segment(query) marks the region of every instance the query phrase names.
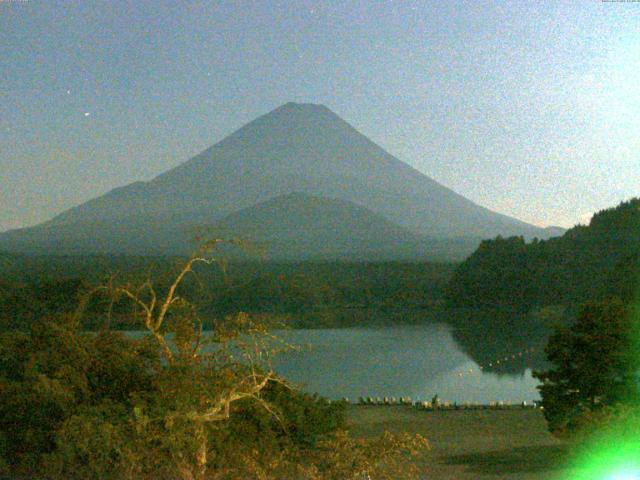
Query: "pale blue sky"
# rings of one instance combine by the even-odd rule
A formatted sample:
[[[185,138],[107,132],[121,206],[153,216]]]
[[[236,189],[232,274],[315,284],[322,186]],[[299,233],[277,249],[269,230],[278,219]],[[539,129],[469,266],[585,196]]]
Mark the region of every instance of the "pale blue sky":
[[[74,1],[0,0],[0,231],[41,222],[63,210],[132,181],[148,179],[183,162],[252,119],[288,101],[323,103],[393,154],[452,189],[485,206],[535,224],[571,226],[598,210],[640,193],[640,4],[590,1],[473,1],[189,2],[150,0],[116,1]]]

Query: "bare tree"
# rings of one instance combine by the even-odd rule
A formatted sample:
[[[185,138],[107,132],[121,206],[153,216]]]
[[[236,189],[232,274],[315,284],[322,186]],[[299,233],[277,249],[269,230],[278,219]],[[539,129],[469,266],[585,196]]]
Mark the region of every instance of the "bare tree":
[[[197,385],[191,393],[194,400],[186,407],[167,410],[161,420],[165,426],[180,422],[191,423],[194,427],[197,450],[194,454],[195,462],[194,468],[179,467],[185,478],[204,480],[207,472],[207,424],[229,420],[233,404],[241,400],[253,401],[260,405],[276,418],[280,420],[274,408],[262,398],[261,393],[272,381],[287,385],[273,370],[271,360],[274,355],[291,347],[269,333],[266,326],[252,322],[248,315],[241,313],[220,323],[210,332],[204,332],[202,320],[194,304],[179,293],[180,287],[189,274],[194,274],[195,265],[221,263],[221,268],[226,268],[226,263],[213,255],[225,240],[215,239],[202,243],[200,249],[182,264],[173,280],[162,294],[158,292],[152,280],[148,279],[138,285],[133,284],[115,285],[112,278],[107,284],[96,287],[91,293],[106,291],[110,296],[109,317],[114,303],[124,297],[133,302],[142,321],[144,328],[156,341],[163,359],[164,370],[169,371],[174,367],[179,367],[180,375],[191,376],[193,381],[188,385]],[[224,382],[215,380],[224,377]],[[232,241],[237,245],[242,242]]]
[[[197,253],[182,262],[171,281],[161,289],[150,279],[118,285],[113,278],[90,293],[107,292],[110,301],[108,311],[122,298],[132,303],[150,342],[157,344],[156,352],[160,360],[153,363],[158,372],[153,377],[158,386],[147,403],[134,407],[134,430],[140,434],[132,444],[140,449],[150,449],[140,455],[155,468],[166,462],[170,472],[162,477],[186,480],[204,480],[208,478],[229,478],[236,473],[236,469],[259,472],[258,478],[307,478],[311,480],[326,478],[364,479],[419,478],[418,468],[411,463],[428,445],[424,437],[386,434],[378,440],[351,439],[346,432],[338,431],[317,442],[314,448],[285,450],[274,456],[266,466],[247,456],[245,465],[230,465],[228,470],[211,472],[209,454],[217,451],[209,446],[213,427],[229,420],[240,402],[250,402],[263,408],[285,428],[285,423],[276,408],[265,399],[265,389],[274,382],[289,387],[286,382],[277,376],[272,366],[272,358],[283,351],[295,348],[271,334],[265,324],[253,321],[247,314],[241,313],[216,322],[212,331],[204,331],[203,322],[195,305],[181,289],[188,276],[197,274],[196,266],[217,264],[224,268],[224,263],[213,255],[223,240],[217,239],[203,243]],[[158,438],[176,437],[167,443],[169,449],[157,447]],[[180,454],[173,455],[174,447]]]

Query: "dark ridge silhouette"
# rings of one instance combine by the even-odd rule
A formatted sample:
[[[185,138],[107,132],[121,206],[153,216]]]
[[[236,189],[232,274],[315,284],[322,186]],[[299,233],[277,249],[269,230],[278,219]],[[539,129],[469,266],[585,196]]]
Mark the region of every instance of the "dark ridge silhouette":
[[[612,294],[626,301],[632,300],[640,273],[638,262],[640,251],[640,198],[635,198],[595,214],[588,226],[579,225],[569,230],[562,236],[543,241],[526,242],[523,238],[499,238],[483,241],[479,248],[458,267],[448,289],[447,297],[449,306],[467,308],[510,308],[525,312],[543,306],[557,305],[576,306],[588,301],[601,299]]]

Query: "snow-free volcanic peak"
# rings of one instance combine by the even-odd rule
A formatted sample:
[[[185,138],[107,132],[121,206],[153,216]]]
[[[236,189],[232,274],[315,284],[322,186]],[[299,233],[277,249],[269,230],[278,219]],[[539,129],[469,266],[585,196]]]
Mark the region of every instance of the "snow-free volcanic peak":
[[[363,208],[414,234],[433,238],[510,236],[518,235],[546,237],[544,230],[477,205],[433,180],[385,151],[325,106],[305,103],[287,103],[247,124],[195,157],[147,182],[134,182],[62,213],[45,224],[0,235],[0,249],[45,252],[74,252],[143,253],[151,251],[168,251],[179,247],[186,235],[198,226],[214,224],[231,214],[277,197],[297,192],[313,197],[341,200]]]

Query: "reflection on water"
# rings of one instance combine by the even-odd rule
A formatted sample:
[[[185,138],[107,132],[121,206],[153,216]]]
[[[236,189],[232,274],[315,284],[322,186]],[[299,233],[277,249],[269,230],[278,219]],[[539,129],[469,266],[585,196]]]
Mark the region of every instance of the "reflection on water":
[[[551,330],[548,325],[567,322],[567,318],[563,317],[563,312],[554,310],[551,314],[539,312],[520,312],[507,308],[482,310],[472,309],[448,310],[443,318],[452,327],[453,338],[461,350],[487,371],[515,374],[522,373],[532,367],[537,370],[546,370],[549,366],[544,350]]]
[[[413,400],[422,399],[429,400],[437,393],[441,401],[488,403],[496,400],[511,403],[529,402],[540,398],[536,387],[538,383],[531,375],[531,369],[527,367],[528,356],[515,356],[514,363],[525,373],[505,374],[481,371],[478,364],[462,350],[452,334],[451,328],[444,324],[427,324],[374,328],[316,329],[273,331],[277,337],[303,349],[282,354],[274,359],[274,367],[278,373],[307,391],[334,399],[348,397],[353,401],[359,397],[410,396]],[[145,334],[141,332],[126,332],[135,337]],[[480,345],[489,339],[476,337]]]
[[[277,333],[291,343],[307,347],[300,352],[293,352],[280,356],[274,363],[276,370],[285,377],[302,386],[305,390],[333,398],[368,396],[410,396],[414,399],[430,399],[436,392],[441,400],[488,403],[492,401],[519,402],[538,399],[537,382],[531,375],[531,369],[524,370],[524,374],[502,375],[480,371],[479,366],[459,348],[446,325],[432,324],[419,326],[401,326],[375,329],[367,328],[309,330],[294,330]]]

